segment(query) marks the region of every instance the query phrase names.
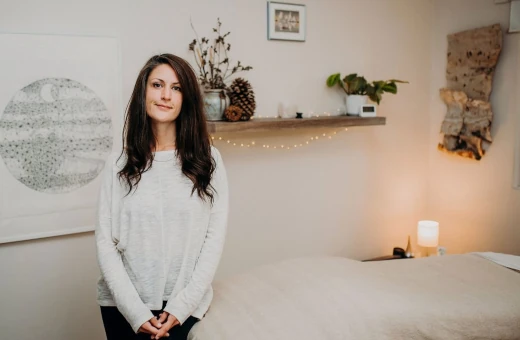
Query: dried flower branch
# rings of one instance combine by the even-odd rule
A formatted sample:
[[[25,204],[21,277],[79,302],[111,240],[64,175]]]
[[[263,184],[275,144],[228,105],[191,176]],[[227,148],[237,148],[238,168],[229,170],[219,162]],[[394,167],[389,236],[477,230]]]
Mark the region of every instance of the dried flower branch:
[[[200,39],[190,19],[190,23],[196,37],[189,45],[189,50],[193,52],[196,63],[199,70],[198,78],[201,84],[208,89],[225,89],[230,76],[238,72],[251,70],[252,66],[243,66],[239,60],[230,70],[231,59],[228,56],[231,46],[225,39],[230,33],[221,34],[221,22],[217,17],[217,27],[212,29],[217,36],[211,45],[208,38],[203,37]]]

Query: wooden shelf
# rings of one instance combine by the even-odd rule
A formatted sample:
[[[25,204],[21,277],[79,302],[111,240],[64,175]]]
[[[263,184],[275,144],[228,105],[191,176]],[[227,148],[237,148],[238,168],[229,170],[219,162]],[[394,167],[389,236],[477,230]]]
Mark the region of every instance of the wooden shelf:
[[[282,130],[290,130],[308,128],[346,127],[357,126],[386,125],[386,117],[368,117],[346,116],[328,116],[324,117],[306,118],[299,119],[293,118],[289,119],[277,118],[259,118],[246,121],[233,122],[223,121],[207,121],[209,133],[251,132],[271,131]]]

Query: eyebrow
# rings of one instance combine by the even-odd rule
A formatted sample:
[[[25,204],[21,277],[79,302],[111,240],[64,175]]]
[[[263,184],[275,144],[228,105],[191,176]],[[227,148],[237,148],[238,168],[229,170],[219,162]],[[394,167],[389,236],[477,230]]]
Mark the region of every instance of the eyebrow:
[[[158,80],[164,83],[165,83],[165,81],[159,78],[152,78],[152,80]],[[172,83],[172,85],[180,85],[180,84],[179,82],[176,82]]]

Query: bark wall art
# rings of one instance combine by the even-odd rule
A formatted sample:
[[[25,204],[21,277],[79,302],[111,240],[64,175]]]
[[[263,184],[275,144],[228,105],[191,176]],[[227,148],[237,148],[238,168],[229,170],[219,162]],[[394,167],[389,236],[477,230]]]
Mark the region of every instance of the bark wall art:
[[[447,87],[440,89],[440,95],[447,107],[447,112],[441,127],[441,131],[444,135],[443,142],[438,145],[439,150],[445,151],[478,160],[482,158],[485,152],[485,145],[492,142],[491,129],[493,114],[489,100],[492,90],[493,77],[502,48],[502,31],[499,23],[491,26],[456,33],[448,36],[447,67],[446,71]]]

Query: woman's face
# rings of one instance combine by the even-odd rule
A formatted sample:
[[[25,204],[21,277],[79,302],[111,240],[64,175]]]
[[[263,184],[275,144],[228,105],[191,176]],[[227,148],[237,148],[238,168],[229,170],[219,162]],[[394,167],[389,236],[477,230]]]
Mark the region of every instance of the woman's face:
[[[149,76],[146,88],[146,110],[149,117],[156,123],[170,123],[176,120],[181,110],[182,102],[182,94],[179,81],[175,72],[168,64],[162,64],[153,69]]]

